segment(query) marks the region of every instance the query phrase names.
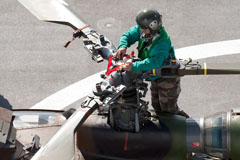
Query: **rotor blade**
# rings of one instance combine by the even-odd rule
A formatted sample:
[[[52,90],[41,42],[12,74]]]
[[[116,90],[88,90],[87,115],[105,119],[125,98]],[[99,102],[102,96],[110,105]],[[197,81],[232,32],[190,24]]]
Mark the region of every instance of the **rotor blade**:
[[[220,69],[235,70],[240,70],[240,64],[238,63],[209,63],[208,61],[207,65],[208,67],[206,68],[209,68],[214,69],[212,68],[216,69]],[[203,62],[200,63],[205,64]]]
[[[76,30],[77,29],[87,26],[87,22],[86,24],[83,19],[78,16],[72,11],[70,9],[65,1],[61,0],[17,0],[34,15],[40,20],[67,25],[71,27]],[[83,30],[84,33],[89,31],[89,28],[87,28]]]
[[[191,63],[187,65],[181,65],[183,66],[176,70],[178,75],[180,76],[191,75],[215,75],[232,74],[240,74],[240,64],[236,63],[201,63]]]
[[[219,63],[215,64],[207,63],[202,63],[202,64],[198,62],[184,61],[179,61],[180,65],[165,65],[161,67],[156,69],[150,70],[144,73],[145,75],[143,76],[151,76],[155,75],[159,77],[166,78],[175,78],[176,76],[195,75],[221,75],[232,74],[230,75],[236,74],[240,75],[240,64],[236,63]]]
[[[177,71],[179,76],[190,75],[215,75],[234,74],[240,74],[240,64],[235,63],[229,64],[231,63],[219,63],[215,64],[209,63],[202,63],[204,64],[195,65],[183,66],[185,67],[181,68]]]

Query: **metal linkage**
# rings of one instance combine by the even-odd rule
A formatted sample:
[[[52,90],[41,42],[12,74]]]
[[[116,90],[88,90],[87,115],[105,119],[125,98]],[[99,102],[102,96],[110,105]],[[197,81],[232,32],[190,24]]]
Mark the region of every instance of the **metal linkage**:
[[[95,30],[92,30],[88,33],[90,34],[86,34],[83,39],[84,47],[92,56],[92,59],[98,63],[103,61],[104,59],[107,60],[108,60],[110,55],[111,55],[116,51],[116,47],[105,37],[102,35],[98,34]]]

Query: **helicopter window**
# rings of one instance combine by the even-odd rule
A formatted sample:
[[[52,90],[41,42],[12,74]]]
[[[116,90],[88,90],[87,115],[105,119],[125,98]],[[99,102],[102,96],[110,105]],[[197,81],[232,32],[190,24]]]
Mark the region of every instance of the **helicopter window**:
[[[13,123],[14,127],[18,129],[29,128],[35,128],[47,126],[59,125],[59,121],[58,119],[62,116],[57,116],[58,114],[54,112],[32,112],[20,111],[18,112],[14,112],[14,119]]]

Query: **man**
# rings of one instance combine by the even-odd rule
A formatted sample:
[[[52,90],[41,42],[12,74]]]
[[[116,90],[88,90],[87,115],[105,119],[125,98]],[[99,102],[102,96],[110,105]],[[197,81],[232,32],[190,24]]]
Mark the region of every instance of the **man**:
[[[152,70],[152,69],[161,67],[166,61],[172,58],[175,58],[174,48],[172,47],[170,38],[162,25],[162,17],[157,10],[153,9],[144,9],[137,13],[136,20],[137,25],[129,29],[129,31],[122,35],[120,39],[120,42],[116,56],[118,59],[122,59],[124,55],[126,55],[127,48],[133,44],[138,41],[138,57],[142,60],[133,63],[131,62],[126,63],[123,67],[124,70],[129,71]],[[168,113],[173,114],[177,114],[189,117],[184,111],[180,110],[177,104],[177,100],[181,91],[180,86],[180,77],[172,78],[160,78],[155,76],[150,78],[151,82],[151,95],[152,105],[155,110],[156,114]]]

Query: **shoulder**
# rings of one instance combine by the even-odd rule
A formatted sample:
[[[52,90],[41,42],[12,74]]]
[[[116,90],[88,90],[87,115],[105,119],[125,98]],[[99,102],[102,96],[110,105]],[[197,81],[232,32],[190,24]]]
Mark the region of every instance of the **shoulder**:
[[[157,37],[152,38],[154,39],[153,42],[153,46],[156,48],[163,48],[161,47],[166,48],[164,47],[169,48],[171,45],[171,41],[169,36],[165,30],[166,29],[162,26],[159,31],[159,34],[155,36]]]
[[[136,32],[140,33],[141,31],[141,29],[139,25],[134,25],[136,26],[132,26],[128,31],[129,32]]]
[[[170,37],[166,31],[163,25],[160,29],[159,33],[160,35],[160,40],[165,41],[171,42]]]
[[[169,37],[168,39],[168,36],[160,34],[159,34],[157,38],[153,41],[152,50],[153,52],[158,51],[156,52],[163,51],[167,51],[167,52],[169,51],[171,47],[171,42]]]

